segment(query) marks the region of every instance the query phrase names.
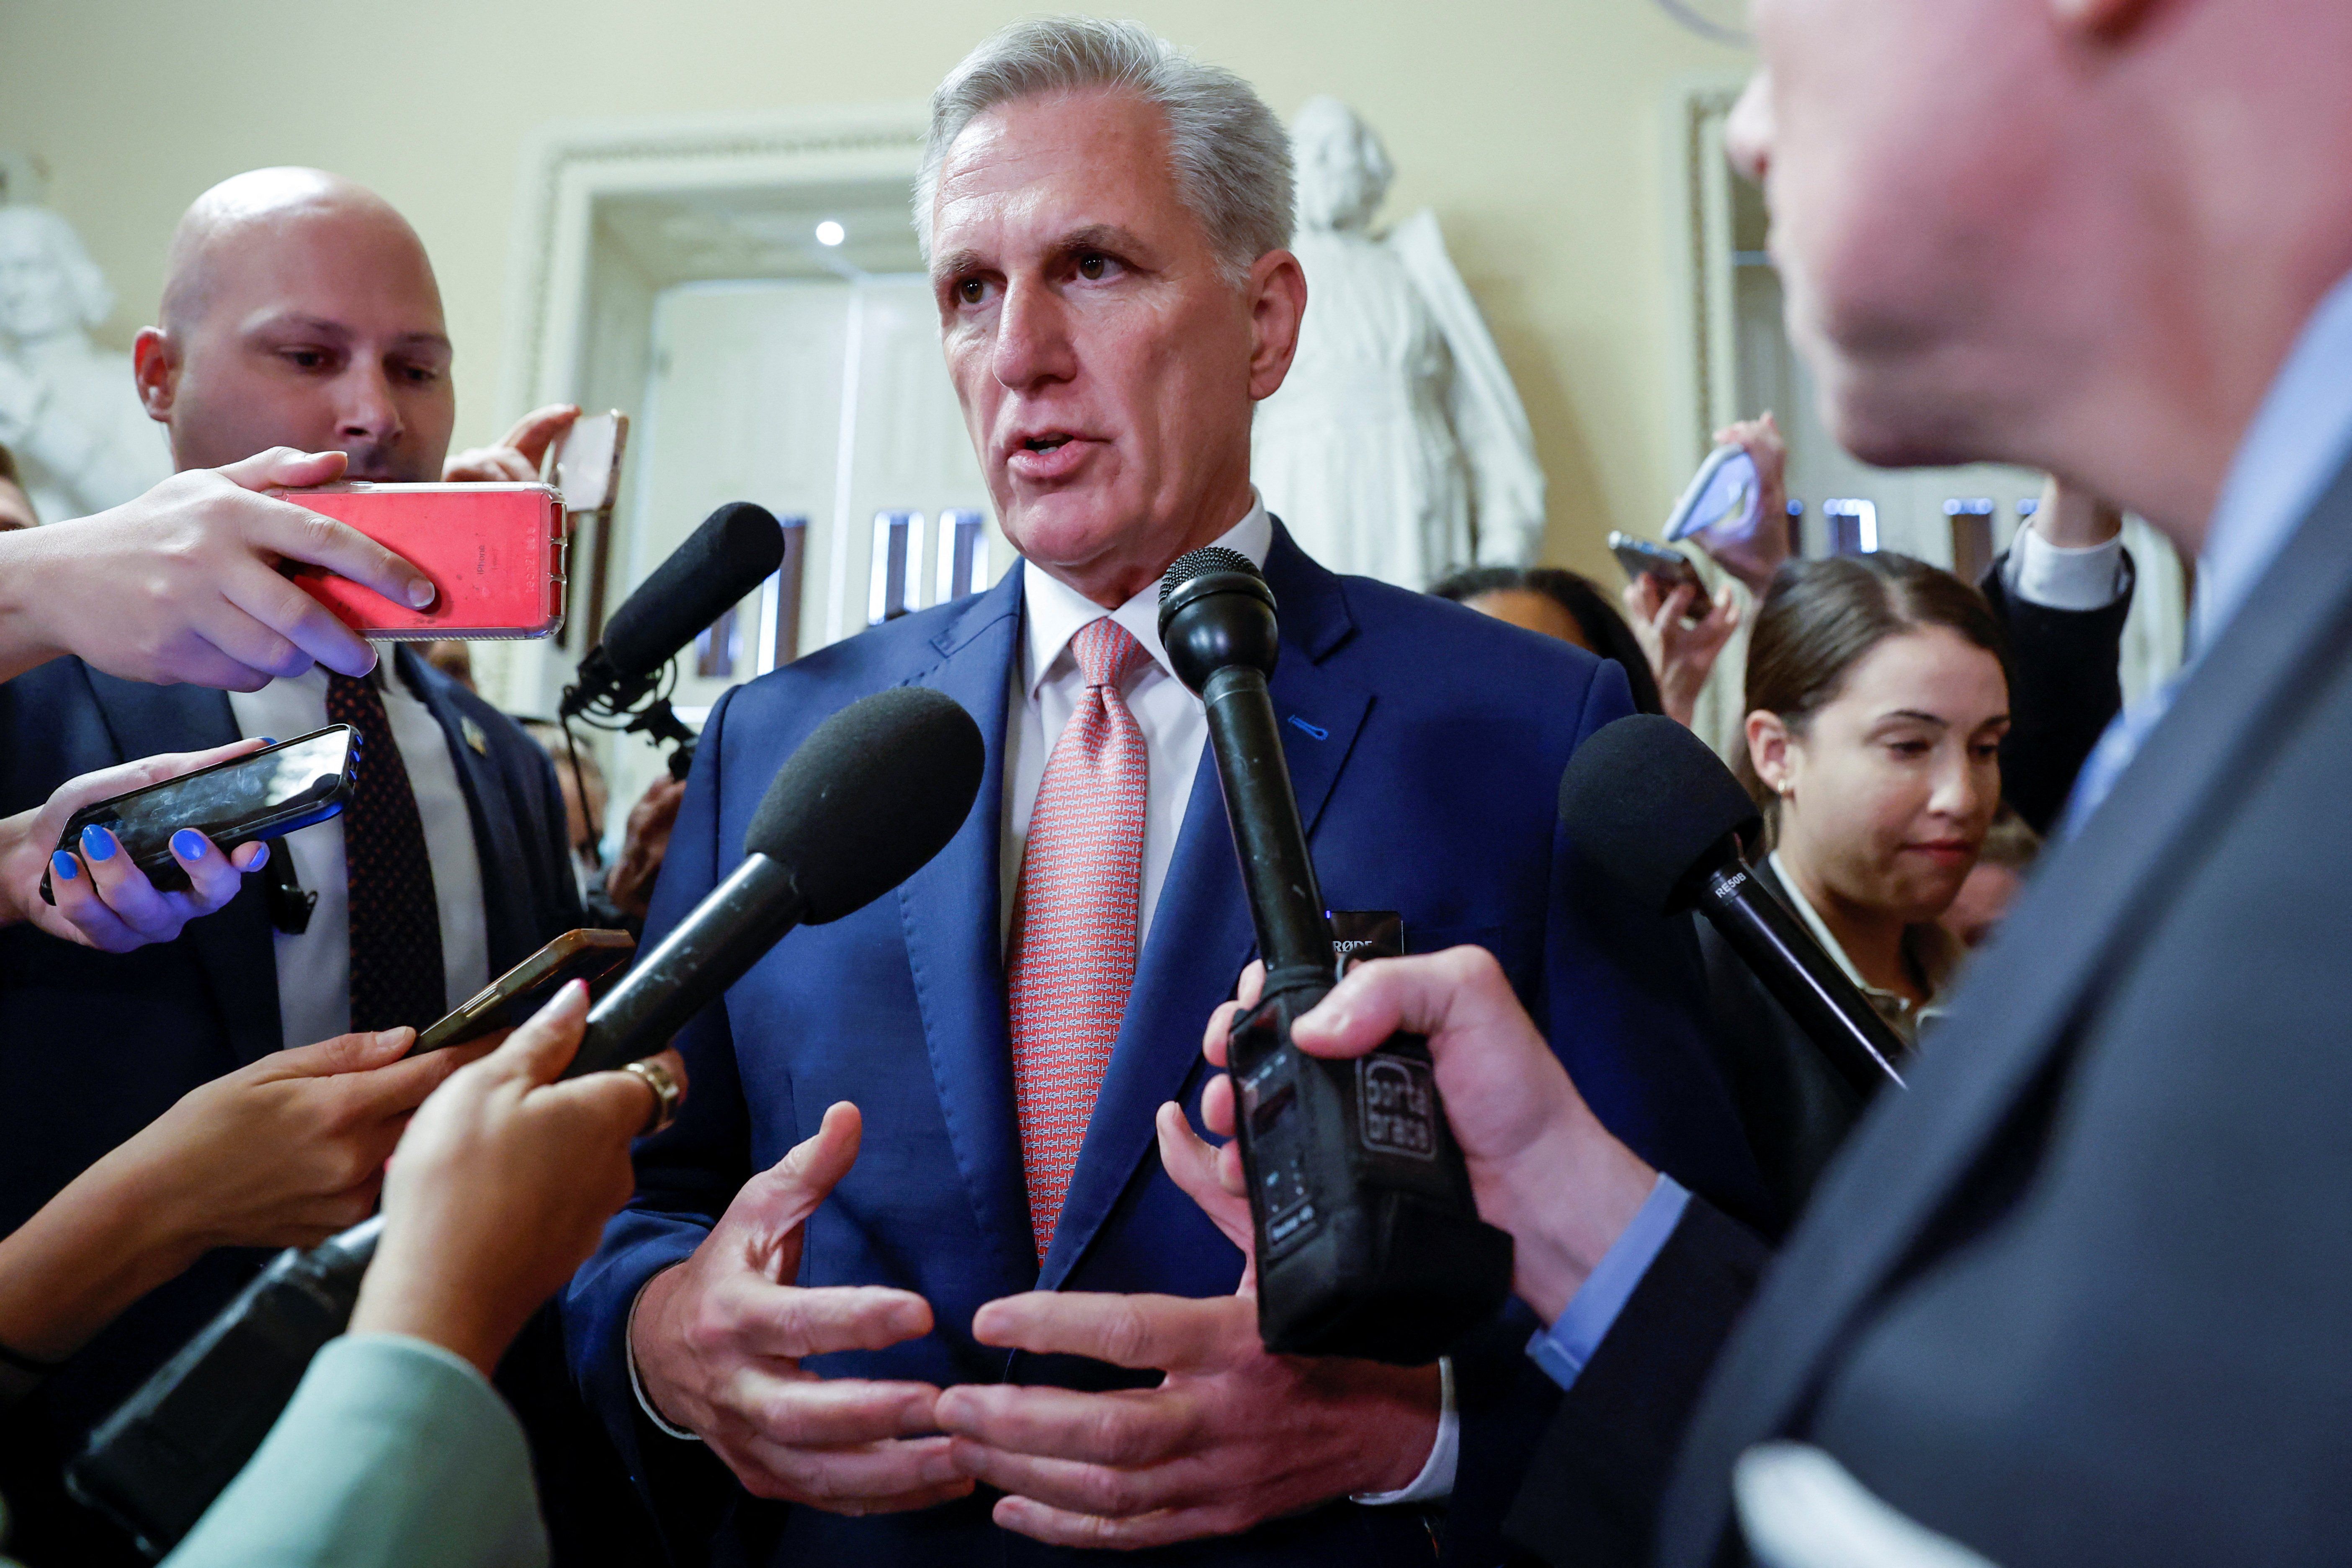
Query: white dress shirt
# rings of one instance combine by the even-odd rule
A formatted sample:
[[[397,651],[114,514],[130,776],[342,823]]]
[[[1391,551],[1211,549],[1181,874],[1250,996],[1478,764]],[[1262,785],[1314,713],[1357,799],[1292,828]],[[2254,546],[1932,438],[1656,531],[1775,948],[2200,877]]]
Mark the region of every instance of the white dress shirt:
[[[489,979],[482,873],[469,815],[446,732],[432,713],[401,679],[387,678],[395,663],[391,647],[382,647],[376,672],[392,734],[406,767],[418,808],[437,899],[447,1007],[454,1008],[480,990]],[[284,1044],[291,1049],[350,1031],[350,943],[343,822],[338,817],[289,834],[277,847],[290,856],[301,888],[318,898],[308,926],[301,933],[274,932],[276,973]],[[289,740],[326,726],[327,671],[317,666],[301,677],[277,679],[257,692],[229,694],[232,709],[241,735]]]

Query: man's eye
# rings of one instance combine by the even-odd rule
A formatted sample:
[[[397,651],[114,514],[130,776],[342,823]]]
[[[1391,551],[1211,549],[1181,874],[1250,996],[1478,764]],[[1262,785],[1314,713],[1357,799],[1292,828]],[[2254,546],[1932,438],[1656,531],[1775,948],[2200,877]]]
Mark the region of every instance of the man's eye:
[[[983,282],[978,279],[966,279],[956,284],[956,296],[962,304],[976,305],[982,301],[985,290]]]
[[[1108,258],[1099,255],[1087,255],[1079,261],[1077,269],[1080,276],[1089,280],[1100,280],[1106,274],[1109,264]]]
[[[319,369],[327,363],[327,356],[320,351],[302,349],[286,351],[284,357],[298,368],[306,369]]]

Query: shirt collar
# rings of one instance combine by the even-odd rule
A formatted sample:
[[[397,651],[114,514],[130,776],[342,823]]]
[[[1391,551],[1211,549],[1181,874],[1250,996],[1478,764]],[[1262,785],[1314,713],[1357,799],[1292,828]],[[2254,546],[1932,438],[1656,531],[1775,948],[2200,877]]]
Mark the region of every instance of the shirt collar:
[[[1788,900],[1813,937],[1863,994],[1875,1003],[1884,1015],[1890,1007],[1901,1014],[1912,1009],[1910,1000],[1865,982],[1818,911],[1813,908],[1777,849],[1769,858],[1771,868],[1789,896]],[[1923,1016],[1937,1009],[1960,956],[1957,942],[1935,921],[1906,924],[1904,933],[1905,952],[1916,963],[1932,994],[1929,1002],[1920,1010]]]
[[[1031,563],[1022,573],[1025,639],[1024,695],[1034,701],[1039,688],[1078,631],[1106,613],[1102,606]],[[1163,670],[1170,668],[1158,629],[1158,583],[1154,582],[1108,615],[1133,636]],[[1215,547],[1236,551],[1262,569],[1272,542],[1272,519],[1253,489],[1251,509],[1236,525],[1213,542]]]
[[[2211,517],[2198,567],[2196,598],[2189,623],[2189,650],[2192,662],[2221,635],[2352,450],[2352,275],[2328,292],[2304,327],[2242,441]]]

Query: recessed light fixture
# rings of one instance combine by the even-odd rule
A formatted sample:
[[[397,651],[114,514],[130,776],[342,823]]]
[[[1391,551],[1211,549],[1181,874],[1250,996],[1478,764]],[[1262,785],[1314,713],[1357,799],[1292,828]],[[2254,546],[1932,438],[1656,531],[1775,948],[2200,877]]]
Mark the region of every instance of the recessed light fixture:
[[[845,229],[838,221],[828,219],[816,224],[814,235],[819,243],[829,247],[841,246],[845,238]]]

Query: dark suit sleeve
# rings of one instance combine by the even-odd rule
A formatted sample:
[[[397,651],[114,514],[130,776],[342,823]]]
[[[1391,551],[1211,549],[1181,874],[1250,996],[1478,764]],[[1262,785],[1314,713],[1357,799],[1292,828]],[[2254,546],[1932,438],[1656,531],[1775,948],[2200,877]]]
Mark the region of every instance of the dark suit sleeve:
[[[599,1249],[575,1277],[562,1300],[566,1354],[590,1408],[602,1420],[633,1476],[649,1492],[660,1489],[665,1526],[677,1524],[684,1494],[723,1487],[724,1474],[704,1447],[663,1434],[641,1414],[631,1383],[626,1336],[629,1315],[640,1290],[654,1275],[691,1255],[750,1176],[746,1153],[751,1142],[725,1000],[705,1008],[674,1040],[688,1068],[689,1091],[677,1124],[635,1147],[636,1192],[608,1225]],[[652,951],[703,898],[740,857],[720,858],[719,831],[725,721],[732,691],[712,710],[650,908],[641,953]]]
[[[1655,1521],[1684,1430],[1718,1352],[1749,1299],[1770,1251],[1755,1233],[1696,1197],[1589,1363],[1562,1399],[1531,1460],[1504,1529],[1510,1541],[1554,1565],[1622,1565],[1650,1562]]]
[[[2011,728],[2000,747],[2003,796],[2037,833],[2047,835],[2061,814],[2076,776],[2103,731],[2122,708],[2119,658],[2135,582],[2128,552],[2124,590],[2114,604],[2092,611],[2057,610],[2012,597],[2002,581],[2008,555],[1998,558],[1979,584],[2008,635],[2011,655]]]
[[[1523,998],[1600,1120],[1643,1158],[1718,1207],[1770,1230],[1777,1219],[1716,1062],[1699,1011],[1704,993],[1696,948],[1687,919],[1670,920],[1635,908],[1557,832],[1542,974],[1535,994]],[[1496,1532],[1559,1395],[1556,1387],[1523,1352],[1536,1322],[1517,1304],[1454,1352],[1461,1448],[1446,1545],[1449,1562],[1492,1563],[1503,1550]],[[1593,731],[1633,710],[1622,668],[1608,662],[1596,668],[1564,728],[1560,761]]]

